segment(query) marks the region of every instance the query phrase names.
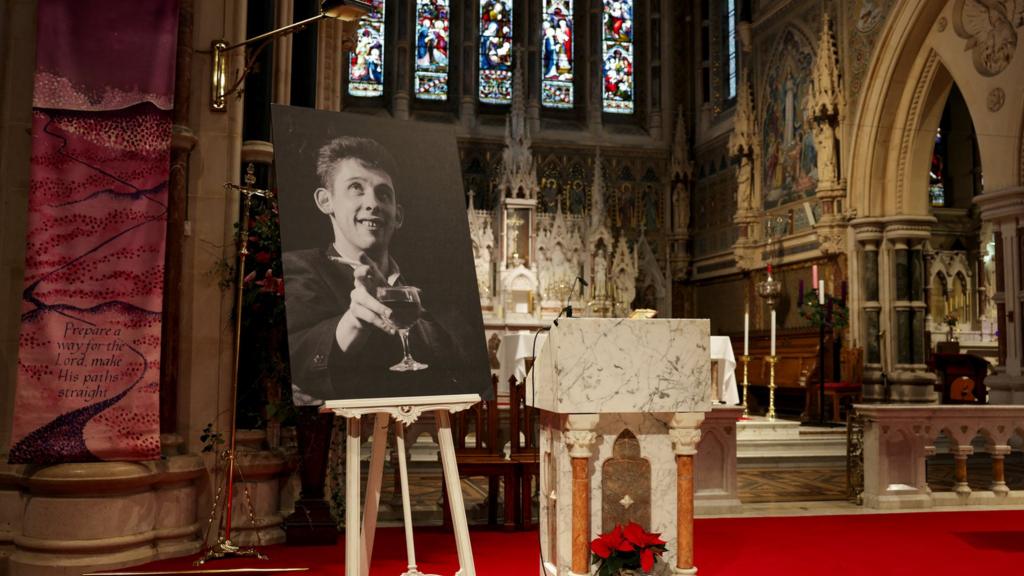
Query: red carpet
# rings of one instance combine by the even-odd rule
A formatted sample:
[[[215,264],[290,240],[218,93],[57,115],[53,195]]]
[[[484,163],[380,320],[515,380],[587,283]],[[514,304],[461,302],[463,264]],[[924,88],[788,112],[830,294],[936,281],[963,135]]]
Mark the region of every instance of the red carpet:
[[[1007,575],[1024,573],[1024,511],[999,511],[991,512],[952,512],[872,515],[709,519],[696,521],[696,562],[700,575],[867,575],[878,576]],[[471,533],[478,576],[538,576],[537,532],[513,532],[475,531]],[[305,574],[341,576],[344,572],[342,541],[335,548],[270,546],[264,549],[270,561],[228,560],[208,564],[208,568],[259,567],[311,567]],[[421,572],[451,576],[457,567],[454,539],[449,533],[426,528],[416,531],[417,555]],[[404,536],[399,527],[379,530],[371,576],[397,576],[406,570]],[[189,569],[192,558],[161,561],[136,568],[140,570]]]

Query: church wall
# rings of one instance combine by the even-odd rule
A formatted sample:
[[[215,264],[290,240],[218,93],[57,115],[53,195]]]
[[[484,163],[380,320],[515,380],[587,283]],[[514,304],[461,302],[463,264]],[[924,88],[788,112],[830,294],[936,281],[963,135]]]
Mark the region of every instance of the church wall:
[[[23,286],[27,201],[29,189],[29,163],[31,147],[32,90],[35,65],[36,0],[18,0],[4,3],[0,10],[0,38],[4,39],[0,51],[0,75],[4,88],[0,93],[0,310],[4,310],[0,317],[0,454],[5,454],[10,441],[14,392],[17,373],[18,340],[20,328],[20,305]]]

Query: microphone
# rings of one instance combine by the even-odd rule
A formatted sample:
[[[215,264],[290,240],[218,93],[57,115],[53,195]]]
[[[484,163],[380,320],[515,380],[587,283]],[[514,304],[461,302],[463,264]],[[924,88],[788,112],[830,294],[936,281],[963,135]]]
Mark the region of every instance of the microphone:
[[[572,319],[573,311],[571,304],[568,304],[564,307],[563,307],[557,316],[553,321],[554,326],[558,326],[558,320],[564,316]],[[582,298],[584,294],[583,290],[588,284],[581,276],[577,276],[574,280],[573,284],[570,286],[569,297],[570,297],[575,288],[576,284],[580,283],[580,297]]]

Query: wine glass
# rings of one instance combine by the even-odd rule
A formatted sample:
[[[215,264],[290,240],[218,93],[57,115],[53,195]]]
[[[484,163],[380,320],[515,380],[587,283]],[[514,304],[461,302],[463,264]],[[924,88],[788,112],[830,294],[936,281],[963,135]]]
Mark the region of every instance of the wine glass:
[[[390,319],[397,328],[402,342],[404,357],[400,362],[390,367],[390,371],[416,371],[426,369],[428,365],[414,359],[410,353],[409,340],[409,330],[419,318],[421,313],[421,308],[419,296],[420,289],[412,286],[383,286],[377,288],[376,295],[378,300],[390,308],[392,312]]]

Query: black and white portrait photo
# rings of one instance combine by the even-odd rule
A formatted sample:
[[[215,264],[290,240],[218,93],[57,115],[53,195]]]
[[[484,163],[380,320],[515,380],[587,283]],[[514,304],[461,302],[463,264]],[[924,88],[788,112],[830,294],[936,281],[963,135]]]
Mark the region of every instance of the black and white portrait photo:
[[[478,393],[485,398],[491,397],[490,377],[455,137],[451,129],[364,115],[273,106],[273,136],[282,239],[287,325],[294,400],[297,405],[316,405],[325,400],[425,396]]]

